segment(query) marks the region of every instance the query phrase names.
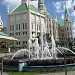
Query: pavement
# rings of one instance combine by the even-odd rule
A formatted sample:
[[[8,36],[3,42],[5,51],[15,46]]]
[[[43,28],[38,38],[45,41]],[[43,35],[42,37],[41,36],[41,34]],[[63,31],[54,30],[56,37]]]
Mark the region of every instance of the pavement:
[[[58,72],[60,73],[55,73],[43,74],[37,74],[40,75],[65,75],[65,73],[63,72]],[[67,75],[75,75],[75,71],[70,71],[72,72],[68,72]]]
[[[3,72],[2,75],[9,75],[7,73]],[[1,75],[1,71],[0,74]]]

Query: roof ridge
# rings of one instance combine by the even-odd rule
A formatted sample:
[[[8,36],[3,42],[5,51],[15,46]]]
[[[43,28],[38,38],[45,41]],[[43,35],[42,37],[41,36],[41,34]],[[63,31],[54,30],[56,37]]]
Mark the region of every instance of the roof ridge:
[[[20,4],[18,7],[16,7],[14,11],[11,13],[16,12],[15,10],[19,9],[21,10],[19,11],[23,11],[20,9],[22,9],[25,10],[26,9],[27,11],[28,9],[27,4],[25,3]],[[24,8],[24,7],[21,6],[25,6],[25,8],[25,9]]]
[[[13,9],[10,13],[11,13],[21,5],[20,3],[18,6]]]
[[[30,10],[30,5],[32,5],[38,12],[39,13],[41,12],[32,4],[30,4],[29,7]]]

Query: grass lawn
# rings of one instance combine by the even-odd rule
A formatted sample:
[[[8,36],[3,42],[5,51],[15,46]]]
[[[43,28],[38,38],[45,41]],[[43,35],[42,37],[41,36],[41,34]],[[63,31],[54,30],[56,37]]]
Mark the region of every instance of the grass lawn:
[[[42,74],[47,74],[47,72],[7,72],[8,75],[31,75]]]

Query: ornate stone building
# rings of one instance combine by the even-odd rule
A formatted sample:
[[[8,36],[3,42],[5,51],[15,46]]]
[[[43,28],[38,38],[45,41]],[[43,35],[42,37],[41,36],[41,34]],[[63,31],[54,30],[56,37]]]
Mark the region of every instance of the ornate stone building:
[[[44,22],[46,27],[46,32],[51,35],[52,31],[51,26],[51,20],[52,22],[53,30],[54,38],[56,42],[60,42],[63,43],[61,46],[64,46],[64,41],[65,42],[67,42],[67,40],[72,39],[72,30],[71,26],[72,28],[72,23],[68,12],[66,8],[65,9],[64,21],[62,20],[58,20],[56,16],[54,20],[53,21],[50,15],[46,10],[44,3],[44,0],[38,0],[38,9],[36,8],[32,5],[30,0],[21,0],[21,4],[15,8],[15,9],[10,12],[9,11],[9,7],[7,10],[7,22],[8,20],[7,29],[7,33],[11,36],[15,37],[16,38],[20,40],[16,42],[12,42],[11,45],[11,46],[22,47],[23,47],[28,44],[28,40],[31,39],[35,39],[35,37],[36,37],[40,34],[41,28],[40,30],[42,23],[43,22]]]
[[[48,25],[50,25],[49,21],[51,20],[47,18],[49,17],[46,15],[45,16],[44,9],[44,4],[43,0],[39,0],[38,5],[38,9],[37,9],[32,5],[30,1],[26,0],[22,0],[20,5],[10,12],[7,13],[8,19],[7,33],[11,36],[15,37],[16,38],[20,40],[17,42],[15,42],[11,43],[11,47],[12,46],[22,47],[28,44],[28,40],[31,39],[35,39],[35,37],[37,37],[40,33],[40,29],[42,22],[45,22],[47,25],[46,25],[48,29],[47,30],[48,34],[50,31],[49,30],[49,26]],[[48,20],[46,23],[45,20]]]
[[[62,46],[67,46],[68,48],[69,42],[72,42],[73,41],[72,32],[72,22],[70,16],[70,15],[67,8],[66,7],[66,3],[65,5],[65,9],[64,20],[62,21],[63,20],[59,20],[60,28],[60,32],[59,30],[60,34],[60,37],[59,35],[60,39],[60,42],[62,42]]]

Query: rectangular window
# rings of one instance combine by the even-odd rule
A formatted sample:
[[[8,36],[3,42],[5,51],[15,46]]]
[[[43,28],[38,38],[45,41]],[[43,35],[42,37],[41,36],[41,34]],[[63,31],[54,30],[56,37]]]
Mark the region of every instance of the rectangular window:
[[[18,24],[16,24],[16,30],[18,30]]]
[[[75,43],[75,39],[74,37],[74,41]]]
[[[69,37],[69,33],[68,31],[68,35]]]
[[[50,29],[50,33],[51,35],[51,31]]]
[[[14,25],[10,25],[10,31],[14,31]]]
[[[10,45],[14,45],[14,42],[11,42]]]
[[[25,29],[27,29],[27,23],[25,23]]]
[[[33,22],[32,24],[32,30],[33,28]]]
[[[62,28],[61,31],[62,33]]]
[[[27,29],[27,23],[23,23],[23,29]]]
[[[65,31],[66,33],[66,29],[65,27]]]
[[[20,30],[20,24],[16,24],[16,30]]]
[[[20,32],[16,32],[16,35],[19,36],[20,34]]]
[[[37,29],[38,31],[39,29],[38,26],[39,27],[37,23]]]
[[[24,30],[23,35],[27,35],[27,32],[25,31]]]
[[[64,28],[63,31],[64,33]]]
[[[67,30],[68,32],[68,28],[67,26]]]
[[[64,37],[64,33],[63,32],[62,37]]]
[[[23,44],[27,44],[27,41],[23,41]]]
[[[23,24],[23,30],[24,28],[24,22]]]
[[[47,28],[48,30],[48,26],[47,24]]]
[[[14,33],[10,33],[10,36],[14,36]]]
[[[70,30],[71,32],[71,28],[70,26]]]
[[[19,25],[19,31],[20,29],[20,23]]]
[[[16,45],[20,45],[20,42],[16,42]]]

